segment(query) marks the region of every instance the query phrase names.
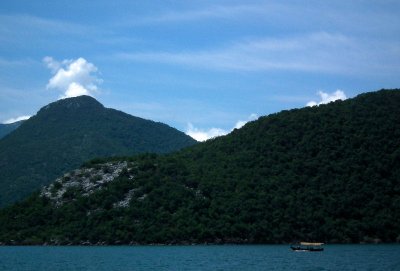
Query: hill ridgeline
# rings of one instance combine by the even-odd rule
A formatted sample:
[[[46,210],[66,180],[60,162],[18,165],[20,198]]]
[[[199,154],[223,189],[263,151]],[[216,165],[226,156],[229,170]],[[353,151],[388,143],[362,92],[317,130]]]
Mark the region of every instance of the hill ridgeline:
[[[286,243],[298,240],[337,243],[384,242],[400,242],[400,90],[382,90],[360,95],[355,98],[313,107],[285,111],[260,118],[227,135],[165,155],[148,154],[122,159],[93,160],[84,164],[81,168],[62,175],[51,184],[22,202],[0,211],[0,241],[4,244],[178,244],[201,243]]]

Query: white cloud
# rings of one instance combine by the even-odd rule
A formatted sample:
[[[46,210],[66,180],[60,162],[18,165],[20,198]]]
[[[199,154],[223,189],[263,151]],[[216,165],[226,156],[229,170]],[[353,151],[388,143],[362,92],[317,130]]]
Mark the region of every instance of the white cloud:
[[[52,72],[52,73],[56,73],[61,67],[61,63],[60,63],[52,58],[53,57],[47,56],[43,58],[43,61],[46,65]]]
[[[190,123],[188,125],[188,130],[187,128],[186,134],[198,141],[205,141],[211,138],[214,138],[220,136],[225,135],[229,132],[228,131],[218,128],[212,128],[208,130],[202,130],[195,127]]]
[[[9,119],[3,122],[3,124],[10,124],[18,121],[25,120],[29,119],[31,116],[25,115],[23,116],[21,116],[14,118]]]
[[[235,129],[239,129],[244,126],[247,122],[257,119],[259,117],[255,114],[251,114],[247,119],[248,120],[241,120],[237,121],[234,127],[230,130],[226,130],[219,128],[211,128],[207,130],[197,129],[199,128],[194,127],[192,123],[189,123],[187,129],[186,134],[198,141],[205,141],[212,138],[225,135],[229,133]]]
[[[253,113],[253,114],[250,115],[247,119],[248,120],[242,121],[244,120],[240,120],[235,124],[234,129],[239,129],[244,126],[247,122],[255,120],[258,118],[258,115]]]
[[[68,87],[64,95],[65,99],[67,97],[74,97],[84,95],[90,95],[91,97],[91,93],[88,90],[78,83],[74,82],[72,82]]]
[[[320,96],[320,100],[319,102],[315,101],[311,101],[306,104],[306,106],[314,106],[322,104],[326,104],[337,100],[343,100],[347,99],[347,98],[345,94],[342,90],[336,90],[335,92],[331,93],[330,94],[322,91],[319,91],[318,94]]]
[[[47,85],[47,89],[55,89],[63,92],[64,94],[60,96],[60,98],[77,97],[75,96],[86,95],[93,96],[98,90],[98,85],[103,81],[96,76],[98,71],[97,67],[83,58],[79,58],[74,60],[64,60],[59,62],[48,56],[42,60],[54,75],[49,81]]]

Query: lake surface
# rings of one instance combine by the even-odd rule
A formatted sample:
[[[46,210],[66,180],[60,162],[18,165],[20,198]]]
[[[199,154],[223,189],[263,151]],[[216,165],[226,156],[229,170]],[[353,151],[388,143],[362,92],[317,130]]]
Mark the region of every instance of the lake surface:
[[[95,271],[110,270],[237,270],[243,271],[248,270],[305,270],[309,271],[318,270],[400,270],[400,245],[326,245],[324,252],[292,252],[287,245],[226,245],[224,246],[140,246],[68,247],[0,247],[0,269],[9,271],[16,270],[20,271],[29,270],[52,271],[61,270],[91,270]]]

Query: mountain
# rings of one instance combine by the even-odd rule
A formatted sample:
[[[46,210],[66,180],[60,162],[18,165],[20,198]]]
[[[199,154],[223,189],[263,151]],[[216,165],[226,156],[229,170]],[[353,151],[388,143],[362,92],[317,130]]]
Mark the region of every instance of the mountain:
[[[337,243],[382,242],[400,242],[400,90],[382,90],[360,95],[355,98],[313,107],[285,111],[260,118],[227,135],[165,155],[148,154],[119,159],[91,160],[80,168],[63,175],[50,185],[21,202],[0,211],[0,241],[4,244],[140,244],[158,243],[171,244],[206,243],[280,243],[298,240]]]
[[[2,138],[16,129],[25,121],[21,120],[23,121],[18,121],[13,123],[7,124],[0,124],[0,139]]]
[[[127,156],[145,152],[166,153],[197,143],[192,138],[179,131],[164,124],[138,118],[116,110],[106,108],[93,98],[88,96],[82,96],[57,101],[44,107],[34,116],[27,120],[16,130],[8,136],[0,140],[0,205],[3,206],[25,197],[42,186],[48,184],[58,176],[63,173],[79,166],[85,161],[98,157],[111,156]]]

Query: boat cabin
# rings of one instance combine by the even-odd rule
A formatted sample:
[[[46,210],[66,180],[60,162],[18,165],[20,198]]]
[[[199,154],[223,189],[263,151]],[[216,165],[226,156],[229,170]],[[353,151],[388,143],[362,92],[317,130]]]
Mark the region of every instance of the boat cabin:
[[[293,244],[290,246],[293,251],[322,251],[325,249],[321,246],[325,243],[315,243],[305,242],[301,242],[298,244]]]

